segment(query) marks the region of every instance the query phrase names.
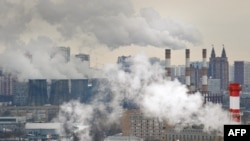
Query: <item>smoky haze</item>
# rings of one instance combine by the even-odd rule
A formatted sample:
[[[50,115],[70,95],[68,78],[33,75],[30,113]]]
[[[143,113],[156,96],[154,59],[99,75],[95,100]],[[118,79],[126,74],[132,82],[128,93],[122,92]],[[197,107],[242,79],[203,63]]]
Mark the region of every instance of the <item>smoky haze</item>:
[[[100,0],[75,0],[71,1],[65,0],[54,0],[32,1],[28,0],[20,1],[10,1],[4,0],[0,2],[1,14],[0,30],[1,34],[0,39],[2,43],[5,47],[15,44],[21,41],[26,43],[40,36],[45,36],[52,39],[54,43],[58,44],[62,42],[77,40],[82,40],[81,44],[86,47],[90,44],[102,44],[111,49],[114,49],[123,46],[135,45],[144,46],[167,47],[167,48],[180,49],[186,47],[186,43],[196,45],[201,43],[201,36],[198,30],[189,24],[161,17],[157,11],[152,8],[144,8],[139,11],[135,10],[130,0],[119,1],[115,0],[108,0],[104,1]]]
[[[65,64],[62,56],[58,55],[51,57],[55,46],[60,46],[64,43],[79,42],[80,46],[70,48],[94,47],[105,46],[112,50],[125,46],[136,45],[145,47],[150,46],[175,49],[182,49],[187,47],[187,44],[196,45],[200,44],[202,41],[200,33],[196,28],[189,24],[161,17],[157,11],[152,8],[144,8],[137,11],[133,8],[131,1],[127,0],[120,1],[114,0],[47,0],[33,1],[35,0],[12,1],[2,0],[0,3],[0,18],[2,19],[0,23],[0,46],[5,50],[0,56],[0,65],[7,72],[17,74],[20,79],[48,78],[84,78],[90,75],[83,64],[77,60],[72,59],[70,63]],[[58,132],[65,135],[70,127],[76,123],[81,126],[87,126],[84,131],[77,134],[78,138],[87,141],[93,140],[93,131],[104,132],[106,126],[118,122],[122,111],[122,101],[125,97],[134,101],[141,109],[144,114],[149,117],[156,116],[161,120],[165,120],[172,124],[182,124],[182,126],[194,123],[203,124],[206,131],[215,130],[222,131],[222,125],[229,122],[226,112],[219,105],[209,104],[203,108],[202,103],[202,98],[199,93],[189,96],[185,87],[177,81],[166,81],[164,78],[164,71],[159,64],[151,65],[145,55],[138,55],[131,59],[130,74],[121,69],[119,65],[113,64],[104,67],[102,76],[108,80],[107,85],[104,85],[95,99],[88,104],[83,104],[76,101],[72,101],[61,106],[61,110],[58,117],[53,121],[65,123],[65,128]],[[98,126],[98,122],[105,125]],[[30,53],[32,59],[28,58]],[[108,98],[108,102],[103,102]]]
[[[80,63],[72,59],[71,63],[67,63],[65,68],[62,57],[58,56],[51,58],[51,50],[57,46],[64,46],[69,43],[72,51],[80,51],[84,48],[95,48],[106,47],[112,50],[122,47],[133,45],[141,46],[145,47],[150,46],[177,49],[183,49],[189,44],[196,45],[201,43],[201,36],[199,32],[196,28],[189,24],[161,17],[157,11],[152,8],[143,8],[136,12],[130,0],[121,1],[113,0],[101,1],[103,0],[75,0],[71,1],[65,0],[50,0],[34,1],[29,0],[19,1],[21,0],[14,1],[2,0],[0,3],[0,33],[0,46],[3,51],[0,58],[0,65],[6,71],[19,75],[19,78],[25,79],[34,78],[74,78],[79,77],[84,78],[89,75],[86,66],[76,64]],[[32,61],[28,58],[26,53],[32,54]],[[84,69],[85,72],[80,72]],[[74,46],[76,42],[77,46]]]
[[[82,104],[77,101],[73,101],[62,105],[59,116],[53,121],[65,123],[68,125],[59,132],[62,134],[71,129],[73,124],[78,123],[79,126],[88,127],[81,131],[77,135],[78,139],[83,140],[98,140],[97,136],[105,137],[109,131],[110,125],[119,124],[122,115],[123,107],[123,100],[126,99],[131,100],[138,106],[145,117],[153,118],[157,118],[161,121],[167,122],[168,124],[176,126],[180,129],[188,126],[197,125],[204,125],[204,132],[214,132],[223,133],[223,124],[234,124],[229,118],[228,111],[224,110],[220,104],[207,103],[206,105],[203,104],[204,100],[200,93],[188,94],[186,86],[177,81],[168,81],[165,77],[165,71],[160,65],[156,63],[152,65],[146,55],[142,54],[135,55],[126,61],[130,64],[126,72],[124,68],[117,64],[106,65],[103,70],[103,74],[106,81],[103,84],[102,82],[97,94],[88,104]]]

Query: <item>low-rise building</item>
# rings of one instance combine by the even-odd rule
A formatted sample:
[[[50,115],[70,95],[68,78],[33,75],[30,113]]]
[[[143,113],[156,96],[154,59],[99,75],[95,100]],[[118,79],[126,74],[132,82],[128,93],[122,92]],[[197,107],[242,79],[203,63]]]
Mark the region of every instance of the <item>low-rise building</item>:
[[[135,136],[123,136],[120,134],[112,136],[110,136],[107,137],[103,140],[106,141],[143,141],[143,139]]]
[[[25,131],[28,139],[31,140],[37,140],[41,139],[39,140],[50,139],[58,139],[59,137],[57,130],[60,130],[58,129],[62,128],[62,124],[60,123],[26,123],[25,127]]]

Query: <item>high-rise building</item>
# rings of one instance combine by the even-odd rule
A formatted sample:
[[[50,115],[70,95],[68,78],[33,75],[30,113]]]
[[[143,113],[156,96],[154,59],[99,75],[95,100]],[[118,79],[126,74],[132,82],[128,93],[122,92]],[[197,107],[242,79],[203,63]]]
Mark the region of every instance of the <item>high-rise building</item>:
[[[0,78],[0,89],[1,95],[9,96],[13,95],[13,83],[14,79],[15,79],[13,75],[9,73],[5,73],[1,75]]]
[[[222,52],[221,57],[216,57],[215,51],[213,47],[212,50],[209,62],[208,77],[214,79],[220,79],[221,86],[221,90],[226,90],[228,89],[229,79],[229,67],[228,58],[227,58],[224,46]]]
[[[250,62],[242,61],[235,61],[234,64],[234,80],[235,82],[240,84],[241,85],[245,85],[250,84]]]

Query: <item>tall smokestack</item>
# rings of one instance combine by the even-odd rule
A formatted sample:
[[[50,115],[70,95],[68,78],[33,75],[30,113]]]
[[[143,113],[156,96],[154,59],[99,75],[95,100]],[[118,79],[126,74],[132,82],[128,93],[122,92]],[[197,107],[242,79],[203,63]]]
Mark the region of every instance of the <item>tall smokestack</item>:
[[[240,113],[240,93],[241,89],[240,84],[236,83],[231,83],[229,86],[230,102],[230,109],[229,109],[231,121],[232,120],[236,122],[239,123],[241,122]]]
[[[167,80],[171,80],[171,63],[170,65],[171,61],[170,63],[171,50],[170,49],[166,49],[165,52],[166,66],[165,70],[166,68],[166,76]]]
[[[208,91],[207,80],[207,65],[206,60],[207,56],[206,49],[203,49],[202,52],[203,61],[202,70],[202,90],[203,92],[207,92]]]
[[[185,71],[186,83],[187,88],[190,90],[190,50],[188,49],[186,49],[186,67]]]

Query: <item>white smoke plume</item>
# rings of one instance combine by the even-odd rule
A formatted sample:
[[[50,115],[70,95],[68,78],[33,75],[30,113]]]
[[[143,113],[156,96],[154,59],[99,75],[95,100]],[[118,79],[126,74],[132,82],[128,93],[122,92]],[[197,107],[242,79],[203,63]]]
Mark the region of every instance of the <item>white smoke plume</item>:
[[[44,36],[51,39],[57,45],[71,41],[77,41],[82,47],[99,45],[101,44],[113,49],[123,46],[135,45],[144,46],[166,47],[176,49],[185,48],[187,43],[196,45],[201,43],[201,34],[191,25],[165,18],[162,18],[158,12],[152,8],[144,8],[139,11],[136,11],[133,6],[132,2],[128,0],[119,1],[115,0],[75,0],[71,1],[65,0],[44,0],[40,1],[28,0],[20,0],[14,1],[2,0],[0,3],[0,18],[2,19],[0,23],[0,42],[6,47],[13,46],[23,41],[26,43],[40,36]]]
[[[79,125],[87,125],[91,127],[95,123],[108,125],[114,122],[118,123],[121,117],[122,107],[122,102],[124,98],[132,100],[138,105],[145,117],[154,117],[159,119],[162,121],[166,121],[171,125],[177,125],[183,127],[194,125],[204,125],[204,132],[216,131],[223,134],[223,128],[224,124],[233,124],[229,117],[227,110],[224,110],[220,104],[207,103],[203,104],[203,98],[200,93],[188,94],[186,86],[177,81],[169,81],[165,79],[164,70],[159,64],[150,64],[149,60],[144,54],[139,54],[139,55],[132,57],[128,60],[129,67],[125,69],[119,65],[115,64],[106,66],[104,70],[104,75],[106,76],[107,80],[101,88],[93,101],[86,105],[76,104],[66,104],[62,106],[62,111],[59,116],[60,122],[69,123],[72,125],[76,122],[79,122]],[[80,138],[86,137],[92,131],[90,130],[84,134],[79,134]],[[98,132],[101,134],[107,132],[103,129],[99,128]],[[71,115],[67,118],[60,118],[60,116]],[[76,110],[76,114],[72,112]],[[95,124],[96,128],[99,126]],[[89,121],[93,118],[92,122]],[[68,111],[65,109],[71,109]]]
[[[113,72],[106,77],[113,82],[113,86],[115,93],[122,93],[137,103],[142,111],[146,116],[155,116],[162,120],[168,121],[171,124],[175,125],[180,123],[184,126],[190,124],[196,124],[198,125],[203,124],[206,131],[218,130],[222,132],[224,124],[231,122],[228,116],[228,113],[222,109],[221,105],[208,103],[204,106],[203,104],[204,100],[200,93],[188,94],[188,91],[185,85],[181,84],[178,80],[172,81],[167,81],[164,76],[165,74],[163,68],[156,64],[152,65],[149,63],[149,59],[143,55],[139,55],[134,57],[133,57],[130,63],[130,72],[128,73],[120,70],[114,71],[118,69],[116,68],[111,69],[106,72]]]
[[[80,63],[73,60],[65,65],[61,57],[50,58],[51,48],[57,46],[68,46],[73,50],[81,50],[85,47],[90,48],[106,47],[110,49],[116,49],[121,47],[133,45],[145,47],[150,46],[177,49],[185,48],[187,44],[198,45],[201,41],[201,36],[198,30],[191,25],[184,23],[161,17],[159,13],[153,8],[134,9],[133,4],[130,0],[116,1],[118,0],[74,0],[70,1],[66,0],[44,0],[40,1],[34,0],[18,0],[14,1],[6,0],[1,0],[0,3],[0,33],[0,48],[4,51],[0,55],[0,66],[10,73],[18,74],[18,78],[24,79],[47,78],[70,78],[83,77],[87,75],[85,67],[78,68],[85,65],[76,65]],[[28,53],[32,54],[32,62],[24,54]],[[79,69],[84,69],[85,73],[79,73]]]
[[[35,79],[67,79],[82,78],[86,78],[92,76],[89,65],[86,61],[82,61],[71,54],[68,54],[69,60],[67,62],[67,58],[63,52],[59,51],[59,47],[55,47],[51,46],[49,38],[41,37],[36,40],[34,40],[29,44],[25,46],[20,46],[17,48],[15,47],[11,48],[7,48],[4,53],[0,55],[0,65],[4,72],[10,73],[15,76],[20,80]]]

